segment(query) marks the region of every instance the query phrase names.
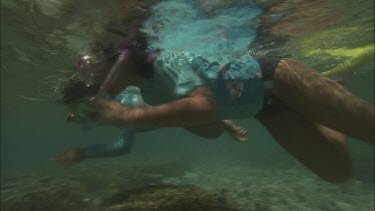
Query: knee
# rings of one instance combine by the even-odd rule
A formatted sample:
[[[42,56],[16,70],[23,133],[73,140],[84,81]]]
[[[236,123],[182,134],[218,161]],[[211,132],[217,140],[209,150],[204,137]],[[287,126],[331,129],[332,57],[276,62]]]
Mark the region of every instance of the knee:
[[[353,173],[352,160],[347,145],[346,140],[346,136],[339,132],[323,126],[317,124],[317,127],[325,138],[327,140],[331,143],[330,147],[329,156],[326,157],[325,164],[324,168],[320,176],[325,180],[332,183],[342,183],[347,181],[351,178]]]
[[[343,183],[349,181],[352,177],[353,173],[353,169],[351,161],[345,161],[335,165],[324,173],[325,172],[320,173],[319,176],[326,181],[334,184]]]
[[[325,177],[322,177],[325,181],[336,184],[343,183],[349,181],[352,177],[353,173],[352,169],[347,169],[343,171],[341,170],[340,170],[336,173],[324,176]]]

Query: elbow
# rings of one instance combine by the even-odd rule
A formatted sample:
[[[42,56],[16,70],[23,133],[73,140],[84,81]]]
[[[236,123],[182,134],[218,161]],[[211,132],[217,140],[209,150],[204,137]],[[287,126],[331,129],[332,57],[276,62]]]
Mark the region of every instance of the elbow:
[[[207,99],[202,98],[204,99],[199,99],[200,102],[198,103],[201,105],[200,110],[203,112],[208,113],[212,113],[210,112],[214,113],[215,103],[214,104],[213,100]]]
[[[215,104],[213,100],[205,98],[201,97],[203,98],[197,98],[195,103],[196,105],[195,107],[197,111],[202,117],[207,118],[209,122],[216,120],[215,108]]]

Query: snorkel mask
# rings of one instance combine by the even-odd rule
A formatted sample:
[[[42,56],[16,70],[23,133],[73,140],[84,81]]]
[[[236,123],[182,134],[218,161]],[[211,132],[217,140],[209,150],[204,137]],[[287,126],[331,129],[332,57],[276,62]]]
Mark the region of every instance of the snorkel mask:
[[[110,98],[115,89],[113,85],[114,80],[118,77],[122,69],[124,63],[128,60],[130,53],[129,48],[119,52],[113,57],[117,57],[115,62],[107,73],[106,68],[108,68],[108,53],[106,57],[104,50],[96,54],[86,54],[80,57],[79,61],[77,63],[77,71],[80,77],[84,82],[87,87],[100,85],[97,93],[91,96],[87,96],[71,104],[69,109],[70,111],[64,120],[71,122],[75,122],[82,123],[89,122],[89,120],[95,118],[96,111],[94,107],[91,105],[91,101],[95,99],[106,99]]]
[[[121,65],[128,60],[130,53],[129,49],[125,49],[115,54],[116,60],[113,65],[107,73],[105,69],[109,67],[106,64],[108,57],[104,55],[104,51],[99,52],[97,55],[88,54],[81,56],[77,64],[77,71],[84,82],[87,86],[91,86],[95,84],[101,84],[98,92],[96,96],[101,98],[109,95],[111,90],[113,87],[113,82],[118,76],[121,71]],[[103,77],[106,72],[107,74]]]

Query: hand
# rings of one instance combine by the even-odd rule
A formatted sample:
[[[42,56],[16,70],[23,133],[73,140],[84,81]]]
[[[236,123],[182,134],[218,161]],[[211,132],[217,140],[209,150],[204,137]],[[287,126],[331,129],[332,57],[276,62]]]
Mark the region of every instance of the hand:
[[[97,115],[96,117],[99,121],[104,122],[110,124],[120,125],[125,123],[124,114],[126,113],[130,113],[132,109],[116,101],[110,101],[97,99],[93,101],[94,108],[95,106],[97,110]]]
[[[83,160],[85,157],[84,149],[76,148],[74,149],[70,149],[64,152],[60,153],[56,155],[52,158],[51,159],[59,164],[64,166],[68,166],[79,162]]]
[[[224,123],[225,128],[230,135],[237,141],[240,142],[244,142],[248,141],[247,135],[247,131],[246,129],[242,127],[237,125],[231,121],[229,120],[222,120],[223,125]]]

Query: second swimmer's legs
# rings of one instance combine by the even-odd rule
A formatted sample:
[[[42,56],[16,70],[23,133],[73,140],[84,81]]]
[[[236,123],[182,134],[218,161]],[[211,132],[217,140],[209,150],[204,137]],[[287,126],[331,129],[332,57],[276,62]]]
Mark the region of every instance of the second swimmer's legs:
[[[351,177],[352,173],[352,169],[351,158],[346,143],[345,136],[338,132],[311,122],[292,110],[285,110],[273,115],[257,116],[257,120],[261,122],[263,126],[267,129],[277,142],[293,156],[311,170],[324,179],[334,183],[347,181]]]
[[[307,119],[313,122],[317,122],[328,127],[339,131],[345,134],[361,139],[370,143],[374,143],[374,107],[358,97],[351,94],[340,85],[334,81],[323,76],[310,68],[306,67],[295,61],[288,59],[280,60],[275,72],[274,88],[274,94],[289,107],[302,115]]]

